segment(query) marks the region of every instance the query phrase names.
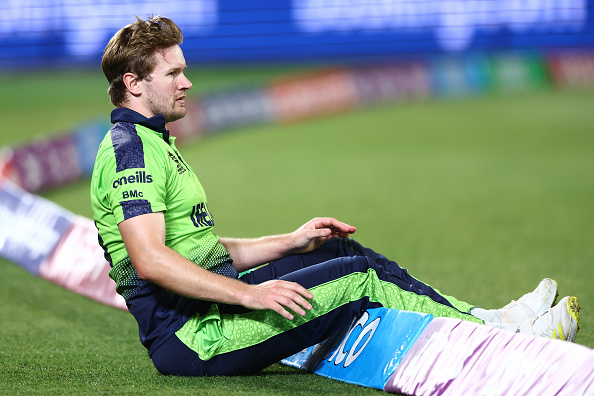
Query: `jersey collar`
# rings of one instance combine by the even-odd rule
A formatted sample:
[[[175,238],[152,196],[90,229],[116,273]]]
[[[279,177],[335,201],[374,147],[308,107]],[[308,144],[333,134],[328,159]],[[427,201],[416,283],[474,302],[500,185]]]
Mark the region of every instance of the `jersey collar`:
[[[111,121],[114,125],[117,122],[129,122],[141,125],[149,128],[152,130],[161,134],[165,142],[169,143],[169,131],[165,127],[165,121],[163,115],[161,114],[148,118],[133,110],[124,107],[113,109],[111,116]]]

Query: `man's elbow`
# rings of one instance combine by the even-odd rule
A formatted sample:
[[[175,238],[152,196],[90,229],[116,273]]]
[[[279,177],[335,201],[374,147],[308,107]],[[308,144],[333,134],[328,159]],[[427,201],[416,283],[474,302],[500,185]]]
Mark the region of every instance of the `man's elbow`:
[[[155,267],[149,260],[140,258],[140,259],[131,260],[138,276],[141,280],[149,282],[154,283],[157,276],[155,269]]]

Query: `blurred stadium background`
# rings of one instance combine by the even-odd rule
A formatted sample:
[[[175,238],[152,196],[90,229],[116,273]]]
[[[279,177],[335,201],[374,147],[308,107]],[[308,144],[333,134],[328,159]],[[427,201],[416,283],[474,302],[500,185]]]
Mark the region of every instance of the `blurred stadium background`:
[[[111,35],[135,16],[160,15],[174,19],[185,32],[184,51],[193,85],[188,117],[169,126],[182,145],[182,151],[206,187],[219,234],[246,237],[285,232],[318,215],[336,216],[359,227],[356,238],[409,268],[411,273],[450,294],[486,307],[500,306],[532,289],[543,276],[557,279],[562,294],[576,294],[584,307],[578,343],[594,348],[594,322],[588,312],[593,305],[594,215],[594,1],[590,0],[429,0],[310,0],[241,2],[226,0],[137,0],[133,1],[9,0],[0,4],[0,116],[4,123],[0,138],[0,304],[2,347],[0,351],[0,393],[191,393],[199,386],[217,395],[234,391],[263,394],[360,393],[364,390],[275,366],[256,379],[174,379],[158,377],[137,341],[131,316],[80,296],[117,306],[110,283],[97,281],[106,271],[94,240],[88,191],[95,150],[109,126],[110,105],[100,67],[101,51]]]

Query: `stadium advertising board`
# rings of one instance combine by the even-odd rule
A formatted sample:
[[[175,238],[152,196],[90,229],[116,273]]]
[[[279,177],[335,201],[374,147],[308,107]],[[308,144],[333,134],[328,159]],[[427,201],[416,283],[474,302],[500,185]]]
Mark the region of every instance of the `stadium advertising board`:
[[[589,87],[594,87],[594,54],[577,53],[579,54],[566,54],[563,56],[551,56],[548,60],[548,64],[552,80],[555,86],[562,88]]]
[[[69,133],[64,135],[48,139],[44,138],[35,141],[27,145],[14,149],[12,161],[14,171],[20,185],[26,190],[30,192],[37,192],[47,188],[56,186],[77,180],[81,175],[76,145],[72,134]]]
[[[272,104],[270,99],[263,88],[255,88],[251,89],[239,89],[215,93],[206,94],[201,100],[201,104],[203,108],[203,121],[207,130],[218,130],[262,123],[270,122],[272,118]]]
[[[501,91],[518,91],[545,86],[549,83],[545,62],[538,56],[529,56],[507,55],[498,57],[491,59],[491,65],[493,76],[493,84],[495,89]]]
[[[356,88],[352,75],[347,69],[336,69],[322,70],[304,75],[300,75],[289,78],[273,81],[267,90],[271,100],[274,118],[280,122],[287,122],[300,120],[353,109],[356,103]]]
[[[98,65],[104,45],[117,29],[131,22],[134,16],[161,15],[174,19],[184,30],[185,40],[183,46],[188,63],[220,63],[262,61],[315,61],[422,56],[438,54],[484,51],[573,48],[591,48],[594,44],[594,0],[506,0],[496,1],[474,0],[377,0],[372,2],[323,0],[255,0],[248,2],[228,0],[124,0],[115,3],[110,0],[86,0],[67,2],[60,0],[35,1],[31,0],[10,0],[0,5],[0,68],[39,67],[92,64]]]
[[[359,67],[353,68],[351,71],[354,81],[356,93],[356,100],[359,105],[363,105],[390,100],[395,101],[411,100],[421,98],[429,97],[431,91],[430,74],[426,64],[418,62],[407,62],[400,64],[390,64]]]
[[[176,137],[176,144],[184,141],[191,140],[194,138],[202,136],[205,132],[205,116],[203,107],[199,100],[187,100],[185,106],[187,110],[186,116],[176,121],[167,124],[167,128],[172,136]]]
[[[72,134],[76,151],[76,156],[81,174],[87,176],[91,176],[98,148],[105,135],[112,125],[107,118],[105,119],[101,119],[91,120],[77,127]]]
[[[473,94],[479,94],[489,90],[492,85],[492,72],[489,58],[481,55],[476,55],[465,57],[449,57],[431,62],[431,71],[432,91],[439,97],[452,97]]]

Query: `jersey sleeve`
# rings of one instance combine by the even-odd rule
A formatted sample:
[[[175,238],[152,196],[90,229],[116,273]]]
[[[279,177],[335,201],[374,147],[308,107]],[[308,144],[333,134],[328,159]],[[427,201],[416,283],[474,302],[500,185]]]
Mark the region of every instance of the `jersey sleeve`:
[[[168,210],[165,203],[166,194],[165,188],[167,168],[168,164],[165,160],[165,153],[161,151],[148,139],[142,139],[137,132],[128,129],[135,128],[133,124],[126,124],[121,128],[114,127],[111,132],[115,161],[114,171],[105,181],[110,184],[106,186],[108,202],[117,224],[127,219],[144,214]]]

